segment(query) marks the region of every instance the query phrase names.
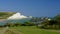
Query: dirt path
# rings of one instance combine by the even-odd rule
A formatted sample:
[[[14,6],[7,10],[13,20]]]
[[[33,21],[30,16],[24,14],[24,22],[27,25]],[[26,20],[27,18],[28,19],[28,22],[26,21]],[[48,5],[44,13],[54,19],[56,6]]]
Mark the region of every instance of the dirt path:
[[[4,27],[6,28],[3,28],[0,30],[0,34],[23,34],[15,29],[11,29],[8,27]]]
[[[8,29],[11,31],[15,33],[16,34],[23,34],[15,29]]]
[[[0,29],[0,34],[4,34],[5,31],[8,30],[8,27],[3,28],[1,31]]]

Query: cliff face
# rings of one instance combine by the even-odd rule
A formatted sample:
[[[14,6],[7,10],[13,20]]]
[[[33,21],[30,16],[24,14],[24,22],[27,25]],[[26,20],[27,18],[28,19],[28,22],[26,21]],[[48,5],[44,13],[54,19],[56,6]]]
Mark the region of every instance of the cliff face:
[[[11,16],[6,19],[18,19],[29,18],[26,16],[20,14],[22,13],[17,12],[19,13],[14,14]]]
[[[29,17],[21,14],[22,13],[16,12],[18,13],[14,12],[0,12],[0,19],[19,19],[28,18],[32,18],[30,15]]]

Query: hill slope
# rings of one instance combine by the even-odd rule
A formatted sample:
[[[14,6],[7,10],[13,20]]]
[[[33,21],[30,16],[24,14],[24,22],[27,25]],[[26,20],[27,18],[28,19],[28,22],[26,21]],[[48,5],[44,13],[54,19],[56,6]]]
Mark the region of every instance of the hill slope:
[[[0,19],[5,19],[10,16],[16,13],[14,12],[0,12]]]

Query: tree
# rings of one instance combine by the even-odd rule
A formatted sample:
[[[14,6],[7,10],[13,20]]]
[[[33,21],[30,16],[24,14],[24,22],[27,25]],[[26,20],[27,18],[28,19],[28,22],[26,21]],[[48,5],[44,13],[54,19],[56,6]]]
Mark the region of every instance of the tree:
[[[60,14],[57,15],[52,19],[50,21],[46,20],[43,20],[42,24],[41,22],[42,26],[40,27],[44,28],[48,28],[55,29],[59,29],[60,27]]]
[[[54,18],[54,20],[58,22],[56,23],[60,25],[60,14],[56,15]]]

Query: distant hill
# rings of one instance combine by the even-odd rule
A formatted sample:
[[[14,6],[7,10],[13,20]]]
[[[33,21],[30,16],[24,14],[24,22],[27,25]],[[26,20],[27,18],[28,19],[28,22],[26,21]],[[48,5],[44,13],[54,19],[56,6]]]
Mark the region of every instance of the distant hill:
[[[5,19],[10,16],[16,13],[17,12],[0,12],[0,19]]]

